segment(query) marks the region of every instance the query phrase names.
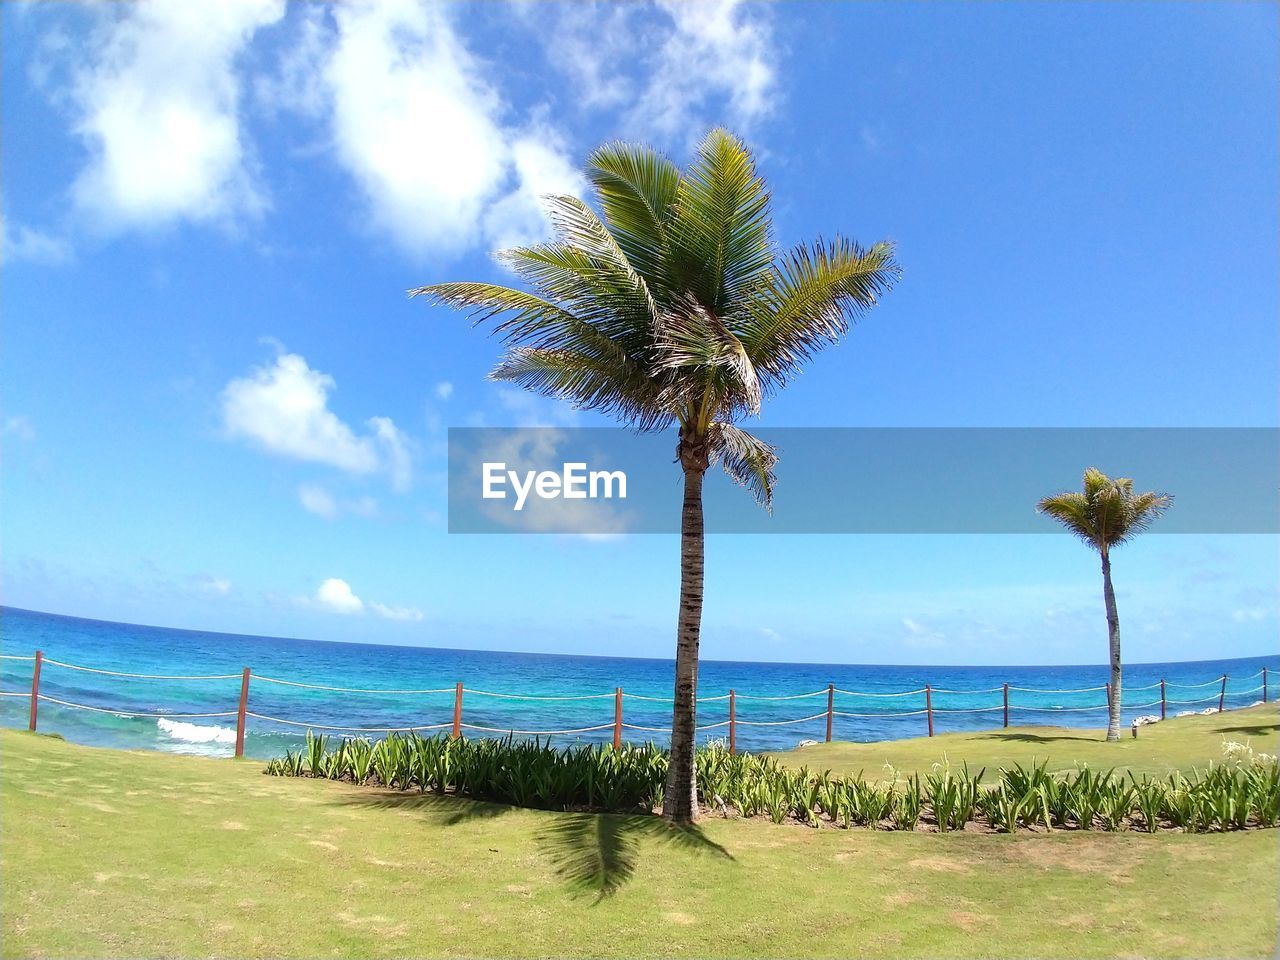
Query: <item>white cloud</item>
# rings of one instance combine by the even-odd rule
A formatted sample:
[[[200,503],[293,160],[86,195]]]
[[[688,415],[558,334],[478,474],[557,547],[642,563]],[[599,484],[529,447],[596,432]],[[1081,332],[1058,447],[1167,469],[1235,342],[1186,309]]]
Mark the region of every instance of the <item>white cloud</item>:
[[[568,158],[560,138],[544,126],[533,133],[519,137],[511,146],[511,159],[517,184],[512,191],[492,205],[485,217],[485,232],[491,246],[498,250],[538,242],[547,234],[547,225],[543,198],[550,194],[580,196],[585,190],[585,180]]]
[[[353,473],[366,475],[386,471],[397,490],[407,489],[411,479],[411,459],[408,440],[389,418],[378,416],[367,421],[371,434],[358,434],[328,408],[328,397],[335,384],[333,377],[310,368],[302,355],[280,352],[273,363],[256,368],[249,376],[231,380],[221,394],[222,419],[228,435],[247,439],[266,451],[289,458],[326,464]]]
[[[5,216],[0,237],[0,261],[7,264],[22,261],[48,266],[61,265],[72,258],[72,248],[66,240],[45,232],[12,222]]]
[[[323,118],[336,161],[353,177],[369,205],[375,224],[411,254],[454,253],[477,246],[526,241],[544,235],[546,226],[534,199],[540,192],[581,190],[581,181],[555,133],[538,125],[506,123],[507,105],[489,79],[494,69],[475,59],[454,27],[446,5],[415,0],[357,1],[308,18],[301,43],[285,60],[281,79],[262,87],[275,103]]]
[[[352,592],[350,585],[344,580],[337,578],[330,578],[323,581],[318,588],[313,601],[321,607],[334,612],[346,615],[362,613],[365,608],[364,602]]]
[[[34,440],[36,436],[36,430],[30,419],[24,415],[18,414],[6,417],[0,427],[0,436],[11,437],[23,442],[29,442]]]
[[[454,387],[452,383],[448,381],[443,381],[435,385],[434,392],[435,396],[441,400],[446,400],[450,399],[454,391]]]
[[[699,137],[715,118],[716,103],[722,98],[726,101],[720,116],[734,127],[749,128],[772,110],[775,79],[772,27],[762,7],[735,0],[658,0],[658,6],[671,17],[675,29],[666,36],[650,69],[650,79],[631,117],[644,128],[668,136]]]
[[[520,427],[537,427],[570,426],[578,421],[577,411],[570,405],[562,401],[543,397],[515,387],[499,386],[495,396],[504,413],[505,425]]]
[[[228,579],[220,577],[207,573],[200,573],[191,578],[193,583],[198,590],[209,595],[221,597],[229,595],[233,586]]]
[[[313,484],[304,484],[299,489],[299,501],[304,510],[326,519],[333,519],[337,517],[339,512],[338,504],[332,495],[324,488]]]
[[[1239,623],[1259,622],[1268,618],[1272,613],[1272,611],[1260,606],[1235,609],[1232,613],[1233,620]]]
[[[917,649],[937,649],[942,647],[947,639],[946,634],[922,622],[909,618],[901,618],[901,624],[905,632],[900,642],[905,646]]]
[[[267,202],[251,172],[251,153],[239,124],[240,84],[234,64],[259,29],[279,21],[285,12],[284,0],[226,0],[212,5],[183,0],[142,0],[133,4],[114,6],[103,25],[93,34],[75,72],[70,96],[76,115],[75,130],[89,150],[90,160],[73,187],[77,205],[108,228],[157,225],[177,220],[222,221],[263,212]]]
[[[407,439],[389,417],[372,417],[368,422],[383,449],[386,468],[390,476],[393,488],[399,491],[406,491],[410,487],[412,460]]]
[[[327,611],[345,615],[365,614],[368,610],[385,619],[406,622],[417,622],[424,619],[424,613],[416,608],[390,605],[374,601],[366,602],[356,595],[349,584],[340,578],[328,578],[321,583],[314,596],[300,601],[306,605],[320,608]]]
[[[418,622],[424,619],[424,613],[419,609],[395,606],[390,606],[375,602],[371,602],[369,606],[376,614],[390,620],[414,622]]]
[[[655,3],[579,3],[558,5],[532,4],[526,9],[525,24],[542,42],[549,61],[569,78],[577,104],[584,109],[609,112],[611,124],[624,136],[651,139],[676,148],[686,149],[716,123],[726,123],[741,132],[749,130],[772,111],[776,95],[778,58],[768,5],[735,0],[659,0]]]
[[[326,519],[334,519],[345,513],[363,517],[372,517],[378,514],[378,501],[372,497],[365,496],[349,501],[340,501],[326,488],[317,484],[302,484],[298,490],[299,501],[304,510]]]
[[[588,108],[616,108],[634,95],[632,80],[619,66],[633,58],[638,45],[649,40],[638,31],[636,20],[643,8],[641,4],[608,2],[593,3],[580,1],[572,4],[559,4],[553,8],[538,2],[527,7],[529,27],[537,29],[539,22],[549,28],[541,35],[552,54],[552,62],[570,78],[578,106]],[[546,19],[548,11],[553,9],[560,15],[550,23]]]

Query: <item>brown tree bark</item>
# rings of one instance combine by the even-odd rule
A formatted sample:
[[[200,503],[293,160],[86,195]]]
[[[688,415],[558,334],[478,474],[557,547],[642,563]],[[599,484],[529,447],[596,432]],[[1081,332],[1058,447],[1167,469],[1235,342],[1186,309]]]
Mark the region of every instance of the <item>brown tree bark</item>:
[[[682,454],[681,459],[684,470],[684,493],[681,530],[681,575],[670,757],[662,817],[679,824],[693,823],[698,817],[695,768],[697,685],[700,633],[704,583],[704,529],[702,491],[706,463],[705,456]]]
[[[1110,742],[1118,741],[1120,737],[1120,728],[1122,693],[1122,670],[1119,621],[1111,575],[1111,567],[1108,553],[1105,549],[1101,552],[1104,587],[1104,601],[1108,625],[1111,693],[1106,740]]]

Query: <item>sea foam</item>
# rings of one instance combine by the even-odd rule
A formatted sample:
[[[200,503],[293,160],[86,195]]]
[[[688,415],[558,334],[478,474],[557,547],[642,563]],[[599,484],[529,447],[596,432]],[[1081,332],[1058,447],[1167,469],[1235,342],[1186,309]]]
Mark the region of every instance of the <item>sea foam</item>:
[[[157,726],[161,732],[172,738],[191,743],[217,743],[234,744],[237,732],[232,728],[216,726],[207,726],[161,718],[157,722]]]

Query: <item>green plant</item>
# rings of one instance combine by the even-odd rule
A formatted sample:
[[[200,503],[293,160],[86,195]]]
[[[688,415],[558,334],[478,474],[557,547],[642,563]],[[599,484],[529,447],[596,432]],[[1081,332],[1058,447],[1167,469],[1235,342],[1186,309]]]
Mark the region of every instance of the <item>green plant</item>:
[[[1082,492],[1066,492],[1041,499],[1036,509],[1058,521],[1069,531],[1098,552],[1101,560],[1105,612],[1108,626],[1111,695],[1109,700],[1107,741],[1118,742],[1122,695],[1122,673],[1119,620],[1111,575],[1111,553],[1114,548],[1134,538],[1158,518],[1174,502],[1171,496],[1154,492],[1134,493],[1132,478],[1110,478],[1094,467],[1084,470]]]
[[[895,829],[913,831],[919,823],[924,807],[924,797],[919,776],[915,774],[905,781],[905,785],[900,789],[894,789],[892,796],[890,815]]]
[[[1120,830],[1137,821],[1150,833],[1167,824],[1188,832],[1274,826],[1280,818],[1280,767],[1267,755],[1250,756],[1247,763],[1212,764],[1188,778],[1176,774],[1165,780],[1095,771],[1087,766],[1059,778],[1048,773],[1046,763],[1004,767],[994,788],[982,787],[983,770],[974,775],[965,764],[958,772],[945,762],[923,776],[886,769],[891,781],[868,781],[861,775],[841,777],[784,767],[774,757],[729,753],[721,744],[711,744],[697,754],[700,802],[749,818],[764,814],[778,824],[791,819],[818,827],[824,817],[846,828],[864,826],[914,830],[929,811],[941,832],[960,829],[971,820],[983,820],[1005,833],[1028,827]],[[447,738],[392,734],[377,741],[329,738],[308,733],[304,749],[267,762],[264,773],[276,776],[310,776],[456,795],[553,810],[653,811],[661,802],[669,763],[667,752],[651,743],[640,746],[581,745],[561,750],[541,740]]]
[[[961,773],[957,775],[952,769],[948,760],[941,764],[935,764],[931,772],[926,775],[926,791],[939,832],[962,829],[974,817],[982,788],[980,784],[985,772],[985,768],[975,776],[970,774],[967,762],[962,767]]]
[[[703,484],[706,472],[717,464],[766,507],[770,506],[777,453],[738,424],[760,412],[763,398],[787,385],[814,353],[844,336],[852,320],[873,308],[899,275],[890,243],[865,248],[842,237],[781,251],[773,243],[769,193],[745,144],[720,128],[701,141],[695,162],[684,171],[650,147],[613,143],[594,151],[585,170],[594,188],[600,211],[572,195],[545,198],[557,239],[551,243],[506,250],[502,259],[532,291],[479,282],[437,283],[411,291],[494,324],[509,347],[492,375],[548,397],[605,413],[640,431],[678,428],[676,458],[683,475],[681,578],[670,755],[663,815],[679,823],[696,819],[696,685],[704,570]]]
[[[1144,829],[1151,834],[1160,828],[1162,815],[1167,803],[1167,792],[1164,782],[1147,778],[1140,780],[1130,772],[1133,787],[1135,804],[1142,818]]]

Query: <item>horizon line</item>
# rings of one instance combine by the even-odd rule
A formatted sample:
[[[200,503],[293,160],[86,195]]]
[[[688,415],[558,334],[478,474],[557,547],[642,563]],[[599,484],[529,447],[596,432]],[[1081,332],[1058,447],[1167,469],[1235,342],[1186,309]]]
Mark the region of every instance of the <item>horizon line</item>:
[[[539,651],[433,646],[429,645],[322,639],[238,633],[109,620],[0,604],[0,613],[14,612],[90,623],[248,640],[269,640],[362,647],[376,647],[450,652],[554,657],[601,660],[623,660],[674,664],[674,658],[592,654],[559,653]],[[999,663],[981,664],[901,663],[848,663],[790,660],[735,660],[700,658],[701,663],[770,665],[781,666],[856,668],[860,667],[920,669],[930,667],[949,669],[989,669],[995,667],[1006,667],[1012,669],[1050,669],[1092,667],[1108,669],[1107,663],[1019,664]],[[1235,657],[1129,662],[1126,666],[1137,667],[1266,659],[1276,654],[1270,652]],[[5,639],[0,629],[0,640]]]

